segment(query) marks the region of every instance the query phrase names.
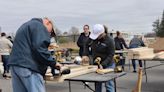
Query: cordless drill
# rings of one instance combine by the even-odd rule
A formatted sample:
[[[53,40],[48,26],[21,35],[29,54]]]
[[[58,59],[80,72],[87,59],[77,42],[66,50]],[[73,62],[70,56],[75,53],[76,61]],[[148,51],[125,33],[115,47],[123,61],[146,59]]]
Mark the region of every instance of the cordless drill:
[[[98,69],[103,69],[102,65],[100,64],[101,60],[100,56],[99,58],[98,56],[95,60],[95,63],[98,64]]]

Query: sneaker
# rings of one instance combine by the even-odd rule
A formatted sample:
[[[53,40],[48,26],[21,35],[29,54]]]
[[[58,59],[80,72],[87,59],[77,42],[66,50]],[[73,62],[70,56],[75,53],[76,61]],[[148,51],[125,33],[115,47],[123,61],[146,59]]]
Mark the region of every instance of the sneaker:
[[[6,76],[9,78],[11,78],[11,74],[10,73],[6,73]]]
[[[7,75],[5,73],[1,76],[6,77],[7,77]]]
[[[7,80],[12,79],[9,77],[3,77]]]
[[[136,73],[138,71],[134,70],[133,73]]]

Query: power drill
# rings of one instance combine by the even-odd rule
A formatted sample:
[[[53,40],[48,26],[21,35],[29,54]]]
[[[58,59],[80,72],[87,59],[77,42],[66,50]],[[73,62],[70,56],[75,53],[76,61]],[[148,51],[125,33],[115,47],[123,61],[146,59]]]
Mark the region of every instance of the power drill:
[[[95,63],[98,64],[98,69],[103,69],[102,65],[100,63],[101,59],[102,58],[98,57],[95,59]]]

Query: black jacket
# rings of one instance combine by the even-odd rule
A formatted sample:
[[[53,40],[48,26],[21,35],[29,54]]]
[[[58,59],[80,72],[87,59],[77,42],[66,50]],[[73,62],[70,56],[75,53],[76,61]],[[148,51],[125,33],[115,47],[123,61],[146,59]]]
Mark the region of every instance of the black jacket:
[[[128,48],[127,44],[126,44],[124,39],[122,38],[116,37],[114,38],[115,44],[115,49],[118,50],[123,50],[124,48]]]
[[[17,31],[13,45],[11,53],[9,60],[9,65],[12,66],[17,66],[27,68],[31,70],[39,73],[43,75],[46,71],[47,66],[49,66],[54,67],[56,63],[50,54],[49,50],[48,52],[48,47],[50,43],[50,34],[47,30],[45,26],[43,24],[42,19],[37,19],[35,18],[23,24]]]
[[[79,48],[79,54],[81,57],[84,49],[84,46],[89,38],[89,35],[87,36],[86,37],[84,33],[85,32],[81,33],[78,39],[77,44]],[[88,48],[86,50],[89,52],[88,55],[91,55],[91,48],[90,50],[88,45]],[[89,32],[89,34],[90,34],[90,33]]]
[[[114,41],[113,39],[106,35],[105,38],[103,38],[99,40],[93,40],[89,39],[87,42],[87,44],[88,44],[87,46],[86,44],[84,48],[88,48],[87,47],[89,45],[90,47],[91,45],[92,51],[93,60],[94,60],[98,57],[102,58],[101,59],[101,66],[102,64],[103,68],[107,68],[107,67],[112,65],[114,62],[113,57],[115,53],[115,49],[113,48],[115,48]],[[85,49],[84,50],[83,55],[84,56],[88,54],[87,50]]]

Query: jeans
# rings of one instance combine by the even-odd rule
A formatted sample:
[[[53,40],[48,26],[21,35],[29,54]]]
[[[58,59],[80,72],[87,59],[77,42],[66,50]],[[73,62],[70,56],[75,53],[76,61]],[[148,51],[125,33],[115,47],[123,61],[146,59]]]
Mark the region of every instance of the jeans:
[[[134,71],[136,71],[136,66],[135,59],[132,59],[132,63]],[[142,68],[142,61],[140,60],[138,60],[140,68],[141,66]]]
[[[106,91],[107,92],[114,92],[114,82],[115,81],[111,80],[105,83]],[[96,89],[94,90],[97,92],[102,92],[102,83],[97,83],[95,84],[96,88],[95,86]],[[115,68],[115,63],[113,63],[112,66],[107,67],[109,68]]]
[[[42,75],[41,75],[38,73],[32,71],[26,68],[19,67],[15,66],[11,66],[12,83],[13,88],[13,92],[45,92],[45,88],[44,81]]]
[[[9,66],[8,65],[9,55],[2,55],[2,60],[4,69],[4,73],[2,74],[9,73]]]

